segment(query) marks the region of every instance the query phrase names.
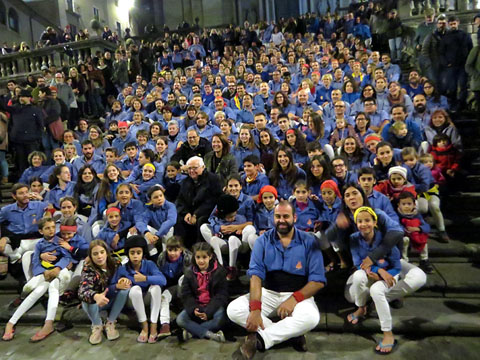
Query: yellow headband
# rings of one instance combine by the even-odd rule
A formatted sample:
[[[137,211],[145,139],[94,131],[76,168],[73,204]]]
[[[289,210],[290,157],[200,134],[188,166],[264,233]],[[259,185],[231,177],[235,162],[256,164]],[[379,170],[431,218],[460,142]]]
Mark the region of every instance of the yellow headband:
[[[354,216],[354,221],[356,224],[358,214],[365,211],[372,215],[372,216],[376,222],[378,218],[376,213],[375,212],[371,207],[363,206],[362,206],[355,211]]]
[[[144,165],[144,167],[148,167],[146,166],[151,167],[155,172],[156,170],[155,166],[152,164],[152,163],[148,163]]]

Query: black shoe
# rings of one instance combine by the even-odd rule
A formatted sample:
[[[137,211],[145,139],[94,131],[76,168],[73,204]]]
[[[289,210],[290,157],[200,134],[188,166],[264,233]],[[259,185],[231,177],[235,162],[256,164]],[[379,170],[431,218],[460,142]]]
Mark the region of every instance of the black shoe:
[[[403,298],[398,299],[394,300],[389,303],[391,307],[395,309],[399,309],[403,308],[404,304],[404,302]]]
[[[428,259],[424,260],[421,260],[419,265],[420,269],[421,269],[427,274],[431,274],[434,270],[430,263]]]
[[[450,239],[446,231],[440,231],[438,234],[439,237],[438,237],[437,241],[441,243],[449,243]]]
[[[308,350],[305,336],[303,335],[296,337],[291,339],[292,345],[292,346],[296,351],[301,352],[307,352]]]

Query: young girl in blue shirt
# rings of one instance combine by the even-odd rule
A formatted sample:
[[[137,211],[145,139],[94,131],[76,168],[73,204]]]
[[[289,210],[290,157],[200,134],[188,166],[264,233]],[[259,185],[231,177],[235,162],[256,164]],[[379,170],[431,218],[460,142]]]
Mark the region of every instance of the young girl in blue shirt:
[[[115,279],[118,280],[124,278],[130,280],[132,286],[129,292],[129,298],[136,313],[142,329],[137,338],[137,342],[142,343],[155,343],[157,340],[157,324],[160,312],[161,294],[161,286],[166,285],[166,280],[164,276],[153,261],[145,259],[148,253],[147,242],[143,236],[135,235],[127,239],[125,246],[125,252],[128,258],[128,263],[120,267],[115,274]],[[149,326],[145,310],[145,303],[149,297],[151,307],[150,316],[150,328]]]
[[[383,240],[383,233],[376,229],[377,221],[377,215],[371,207],[361,206],[354,212],[354,221],[359,231],[350,235],[350,251],[352,255],[354,266],[358,269],[347,281],[345,292],[347,299],[357,305],[358,309],[347,316],[347,321],[354,326],[367,315],[367,302],[369,295],[373,299],[384,336],[375,348],[375,352],[384,355],[393,351],[397,345],[392,330],[392,320],[389,306],[386,295],[394,286],[398,280],[401,269],[400,252],[397,247],[393,247],[384,257],[375,261],[368,270],[362,270],[362,262],[370,252],[379,246]]]

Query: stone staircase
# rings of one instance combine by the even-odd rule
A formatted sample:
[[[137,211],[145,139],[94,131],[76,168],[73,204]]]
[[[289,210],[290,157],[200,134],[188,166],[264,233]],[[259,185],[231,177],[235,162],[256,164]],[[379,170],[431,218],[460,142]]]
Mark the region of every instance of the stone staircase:
[[[442,209],[446,219],[447,229],[452,239],[451,243],[445,244],[437,242],[433,233],[429,241],[430,260],[435,270],[428,278],[426,285],[412,296],[406,299],[404,307],[400,309],[392,309],[395,333],[416,336],[435,336],[439,335],[458,336],[480,336],[480,238],[475,231],[480,231],[480,151],[479,122],[471,119],[457,119],[456,123],[463,136],[465,147],[464,167],[469,173],[462,191],[442,198]],[[316,300],[322,315],[317,330],[331,332],[376,333],[380,331],[378,319],[372,316],[354,328],[345,322],[345,317],[354,309],[353,305],[345,302],[342,289],[349,273],[338,271],[327,274],[328,286],[317,295]],[[18,284],[10,275],[0,282],[0,322],[5,323],[14,311],[7,306],[17,295]],[[87,317],[79,307],[64,308],[60,305],[56,319],[70,322],[77,326],[90,324]],[[33,324],[42,324],[46,314],[45,306],[40,302],[20,320],[24,323]],[[248,292],[248,278],[243,274],[238,282],[229,285],[232,298]],[[137,326],[135,315],[128,312],[120,316],[120,323],[133,327]],[[10,184],[1,187],[3,201],[0,206],[11,203]],[[228,328],[235,333],[242,332],[234,327]],[[412,257],[411,261],[415,263],[420,259]],[[249,259],[243,259],[246,265]]]

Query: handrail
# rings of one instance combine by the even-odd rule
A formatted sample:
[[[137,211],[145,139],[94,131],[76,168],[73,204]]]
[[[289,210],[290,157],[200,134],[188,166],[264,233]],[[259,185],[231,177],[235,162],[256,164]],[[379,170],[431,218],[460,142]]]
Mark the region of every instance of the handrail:
[[[0,85],[12,79],[17,80],[25,79],[29,75],[36,75],[40,73],[44,67],[48,67],[54,65],[58,67],[65,65],[75,65],[86,60],[87,56],[94,54],[98,50],[106,50],[115,51],[118,46],[114,43],[98,38],[78,41],[49,46],[29,51],[12,53],[0,56]],[[68,51],[64,50],[68,47]]]

